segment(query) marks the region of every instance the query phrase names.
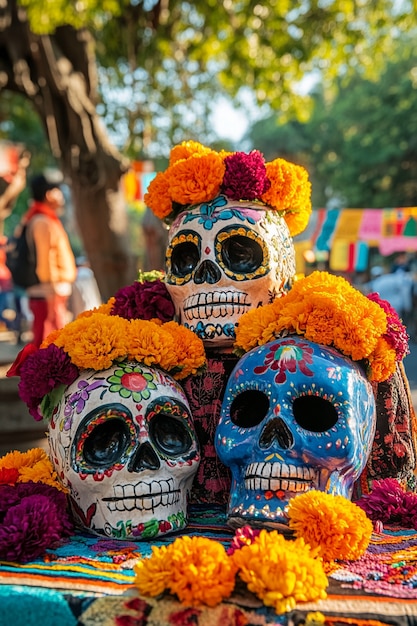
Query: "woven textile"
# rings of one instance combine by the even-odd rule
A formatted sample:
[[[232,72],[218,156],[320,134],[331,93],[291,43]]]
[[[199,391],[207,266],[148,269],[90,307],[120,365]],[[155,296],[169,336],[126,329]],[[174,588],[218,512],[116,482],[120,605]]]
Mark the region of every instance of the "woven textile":
[[[325,624],[351,624],[373,626],[389,624],[395,626],[417,625],[417,531],[390,528],[379,534],[375,534],[365,555],[354,563],[343,562],[329,577],[328,598],[317,603],[300,605],[289,614],[278,616],[242,587],[238,586],[230,599],[214,608],[186,608],[170,596],[153,599],[140,598],[135,589],[133,565],[138,558],[150,555],[152,545],[165,545],[176,537],[164,537],[153,543],[108,540],[79,532],[53,552],[49,551],[43,559],[22,565],[0,562],[0,626],[38,626],[181,626],[255,626],[267,624],[303,625],[309,612],[320,611],[325,617]],[[201,505],[192,508],[189,525],[185,534],[210,537],[228,545],[234,533],[225,524],[225,516],[223,507],[208,507]]]

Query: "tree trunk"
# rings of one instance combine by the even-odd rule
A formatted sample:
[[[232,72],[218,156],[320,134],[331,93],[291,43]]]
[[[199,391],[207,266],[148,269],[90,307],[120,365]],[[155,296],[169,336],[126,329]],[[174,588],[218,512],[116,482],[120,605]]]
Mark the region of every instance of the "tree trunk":
[[[85,249],[98,283],[103,299],[107,300],[119,288],[130,283],[136,278],[137,270],[129,246],[127,216],[125,204],[120,188],[120,179],[128,164],[107,139],[96,110],[96,73],[95,58],[91,53],[93,42],[87,30],[78,31],[68,26],[59,27],[53,35],[36,35],[30,30],[25,11],[17,5],[16,0],[7,0],[4,6],[0,7],[0,89],[8,89],[21,94],[30,99],[45,127],[53,155],[59,160],[66,181],[71,188],[76,218]]]

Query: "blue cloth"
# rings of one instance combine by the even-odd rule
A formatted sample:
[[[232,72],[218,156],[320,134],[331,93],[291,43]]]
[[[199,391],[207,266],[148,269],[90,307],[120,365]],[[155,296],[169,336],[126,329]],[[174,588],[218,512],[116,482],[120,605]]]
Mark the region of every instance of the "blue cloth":
[[[43,588],[14,585],[8,586],[0,587],[0,626],[76,626],[77,620],[71,611],[65,598],[61,592]]]

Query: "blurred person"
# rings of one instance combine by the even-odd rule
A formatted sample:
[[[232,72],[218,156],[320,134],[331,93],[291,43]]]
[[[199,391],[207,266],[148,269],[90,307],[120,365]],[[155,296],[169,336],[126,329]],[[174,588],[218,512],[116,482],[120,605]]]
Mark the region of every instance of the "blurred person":
[[[64,209],[64,195],[58,183],[41,174],[31,179],[30,188],[33,201],[22,221],[28,224],[28,239],[34,243],[36,255],[36,273],[40,283],[27,288],[27,293],[29,300],[29,307],[33,315],[32,328],[34,345],[40,346],[44,338],[52,331],[63,327],[68,321],[69,315],[68,304],[77,272],[75,258],[66,232],[59,217]]]
[[[142,228],[144,236],[146,252],[145,267],[145,271],[162,270],[165,268],[165,254],[168,243],[168,230],[162,221],[147,207],[142,222]]]
[[[10,215],[16,200],[20,194],[25,189],[27,182],[27,171],[30,161],[30,154],[26,151],[21,154],[18,160],[17,166],[15,170],[1,170],[0,175],[0,220],[3,221]]]
[[[12,327],[12,319],[6,315],[6,311],[14,310],[13,284],[10,271],[6,264],[6,254],[7,238],[4,236],[0,236],[0,330],[10,330]]]
[[[408,272],[411,268],[410,262],[408,256],[406,252],[399,252],[395,257],[391,267],[391,273],[394,273],[398,271],[404,271]]]
[[[388,301],[403,321],[406,326],[409,322],[412,311],[413,278],[411,273],[402,269],[397,268],[395,272],[385,272],[384,268],[380,266],[376,266],[371,269],[371,280],[364,286],[363,293],[377,292],[381,298]]]
[[[76,278],[72,288],[72,292],[69,303],[69,307],[75,319],[82,312],[99,307],[102,303],[102,299],[94,273],[85,257],[76,257],[77,273]]]

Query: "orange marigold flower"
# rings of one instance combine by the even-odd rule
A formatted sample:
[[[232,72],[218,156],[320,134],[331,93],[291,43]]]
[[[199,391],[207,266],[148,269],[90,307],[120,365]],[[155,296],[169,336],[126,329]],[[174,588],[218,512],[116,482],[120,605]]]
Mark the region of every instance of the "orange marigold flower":
[[[213,151],[206,154],[197,154],[187,159],[178,161],[172,166],[167,169],[165,173],[169,182],[169,192],[173,201],[182,204],[188,204],[192,205],[213,199],[219,193],[225,170],[225,166],[223,161],[219,155]]]
[[[93,312],[96,312],[105,314],[110,315],[110,314],[115,303],[115,297],[113,296],[109,298],[107,302],[103,304],[96,309],[93,309]]]
[[[381,382],[388,379],[395,372],[397,364],[397,356],[395,351],[384,338],[380,338],[373,353],[369,358],[369,370],[368,377],[370,381]]]
[[[46,452],[40,448],[34,448],[24,452],[16,451],[11,451],[0,458],[0,467],[10,468],[15,468],[19,470],[24,467],[31,467],[40,461],[48,458]]]
[[[284,214],[284,218],[289,230],[291,236],[294,237],[304,231],[308,224],[312,210],[312,208],[307,205],[303,211],[297,212],[287,212]]]
[[[262,334],[269,325],[275,322],[277,317],[275,309],[272,302],[256,309],[251,309],[240,317],[235,329],[236,336],[235,345],[236,349],[244,352],[248,351],[257,346]]]
[[[147,193],[144,196],[144,202],[153,212],[156,216],[162,219],[166,218],[172,212],[172,200],[169,188],[169,179],[165,172],[159,172],[149,184]]]
[[[304,326],[305,328],[305,337],[313,342],[325,345],[333,345],[334,333],[333,324],[338,324],[337,315],[332,316],[333,319],[329,320],[329,310],[327,306],[328,302],[326,301],[315,304],[306,318]]]
[[[303,167],[289,162],[281,158],[279,158],[266,164],[266,171],[268,179],[271,181],[271,186],[262,196],[262,201],[269,205],[276,210],[292,214],[288,224],[292,235],[298,234],[302,230],[302,225],[307,223],[310,214],[312,209],[311,202],[311,184],[308,179],[308,173]],[[294,214],[299,214],[298,222]],[[291,232],[296,230],[301,228],[298,232]]]
[[[313,549],[302,539],[298,538],[294,541],[287,540],[276,531],[261,530],[260,534],[255,539],[253,543],[235,551],[231,557],[238,568],[240,577],[247,585],[249,590],[256,594],[267,606],[273,606],[279,615],[293,609],[298,602],[312,602],[326,598],[327,577],[324,571],[321,559],[317,558],[318,548]]]
[[[175,146],[171,149],[169,161],[170,166],[174,164],[178,161],[183,159],[187,159],[192,156],[196,154],[207,154],[213,151],[209,148],[196,141],[189,140]]]
[[[233,560],[229,558],[223,545],[217,541],[204,537],[194,537],[184,536],[177,539],[168,547],[171,569],[171,578],[169,584],[170,591],[175,594],[183,604],[190,606],[199,606],[203,604],[210,606],[215,606],[225,598],[229,597],[234,589],[236,568]]]
[[[17,482],[28,482],[28,481],[44,483],[52,486],[62,491],[67,490],[58,482],[57,475],[45,450],[41,448],[34,448],[25,452],[15,451],[8,453],[0,459],[0,469],[14,469],[18,470],[18,475]]]
[[[295,533],[298,538],[303,538],[311,547],[320,549],[320,554],[325,561],[342,560],[355,560],[364,554],[369,544],[373,528],[371,521],[360,507],[341,495],[335,495],[313,490],[290,499],[288,508],[289,526]]]
[[[169,547],[164,546],[160,547],[152,546],[152,553],[151,557],[139,561],[134,565],[135,579],[135,583],[140,593],[146,596],[158,596],[168,589],[171,576],[171,563],[169,555]]]
[[[51,343],[55,343],[60,333],[61,333],[61,329],[56,329],[51,332],[42,342],[40,346],[40,348],[44,348],[48,347]]]
[[[174,341],[176,357],[176,364],[181,369],[177,372],[173,373],[174,378],[181,380],[190,375],[195,374],[205,365],[206,361],[205,348],[202,340],[196,334],[185,327],[173,321],[164,324],[164,328],[166,332],[170,333]]]
[[[289,292],[275,299],[273,303],[250,311],[242,315],[237,326],[235,348],[239,354],[266,343],[284,334],[294,334],[301,335],[311,341],[336,348],[343,354],[355,361],[367,361],[367,366],[372,365],[368,373],[369,380],[386,380],[394,371],[396,354],[383,338],[387,328],[387,313],[378,303],[371,300],[349,284],[344,278],[324,272],[317,271],[304,278],[297,280]]]
[[[107,302],[99,306],[92,309],[86,310],[79,313],[76,319],[83,317],[89,317],[96,313],[102,313],[100,314],[110,315],[115,302],[115,298],[111,297]]]
[[[124,359],[128,355],[129,329],[129,321],[117,316],[111,316],[100,313],[95,313],[88,317],[79,317],[65,326],[54,343],[66,351],[74,364],[81,369],[90,369],[101,370],[108,369],[114,361]]]
[[[157,596],[166,590],[176,595],[183,604],[191,606],[199,606],[203,604],[210,606],[215,606],[225,598],[229,597],[234,588],[236,568],[233,562],[228,556],[222,544],[209,538],[184,536],[176,539],[171,545],[160,547],[153,547],[151,557],[138,562],[134,568],[136,576],[135,583],[141,594],[149,596]]]
[[[168,371],[172,369],[177,363],[177,358],[174,341],[170,333],[165,330],[164,326],[160,326],[148,320],[133,319],[129,321],[128,353],[128,357],[143,363],[148,366],[152,366],[156,365]]]

